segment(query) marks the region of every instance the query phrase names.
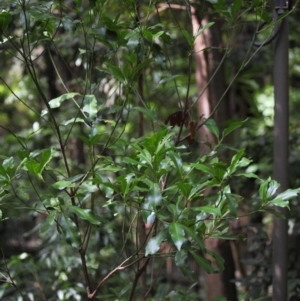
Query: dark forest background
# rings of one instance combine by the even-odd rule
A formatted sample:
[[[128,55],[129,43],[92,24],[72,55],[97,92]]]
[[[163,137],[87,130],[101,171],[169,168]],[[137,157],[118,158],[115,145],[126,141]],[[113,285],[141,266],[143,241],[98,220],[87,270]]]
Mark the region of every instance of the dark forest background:
[[[273,222],[274,206],[289,207],[288,230],[288,300],[300,300],[299,219],[300,156],[299,147],[300,51],[298,2],[281,16],[289,21],[289,191],[276,195],[278,183],[273,180],[274,95],[273,78],[274,57],[272,44],[256,47],[254,42],[269,39],[280,20],[272,20],[273,3],[264,0],[152,1],[137,0],[15,1],[4,0],[0,5],[0,160],[0,297],[4,300],[208,300],[272,300],[272,238]]]

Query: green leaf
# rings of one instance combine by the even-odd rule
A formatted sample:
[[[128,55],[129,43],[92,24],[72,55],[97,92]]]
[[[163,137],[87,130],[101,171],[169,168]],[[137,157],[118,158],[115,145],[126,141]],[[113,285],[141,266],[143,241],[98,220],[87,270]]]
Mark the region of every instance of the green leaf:
[[[176,266],[181,267],[187,264],[187,258],[188,252],[186,250],[182,249],[182,250],[176,252],[175,258],[175,262]]]
[[[169,228],[169,232],[174,243],[178,250],[180,250],[182,245],[186,240],[184,230],[181,224],[177,223],[172,223]]]
[[[156,148],[154,153],[156,157],[155,160],[155,161],[159,160],[158,164],[162,159],[162,157],[166,159],[170,159],[165,156],[165,154],[172,148],[170,144],[171,139],[174,137],[174,132],[171,132],[165,135],[162,133],[166,133],[166,131],[164,130],[158,133],[160,133],[160,134],[156,136],[156,143],[155,141]],[[180,156],[177,160],[181,160]],[[161,140],[159,137],[161,136],[161,135],[162,134]],[[176,162],[179,163],[180,165],[180,162]]]
[[[97,101],[95,96],[91,94],[92,95],[85,95],[84,98],[82,111],[88,113],[89,117],[89,119],[93,119],[92,120],[96,119],[98,111],[97,105]]]
[[[203,270],[209,274],[218,272],[213,268],[213,267],[210,261],[206,258],[194,252],[190,252],[200,267],[204,269]]]
[[[280,212],[272,208],[264,207],[266,208],[264,208],[258,211],[262,212],[266,212],[271,214],[277,217],[277,218],[284,219],[286,218],[283,213]]]
[[[177,183],[176,184],[176,185],[180,190],[183,195],[183,196],[188,197],[192,188],[192,187],[189,183],[183,182],[179,182]]]
[[[269,184],[266,191],[266,196],[267,198],[271,198],[276,192],[280,185],[279,183],[274,180],[271,180],[269,183]]]
[[[174,163],[176,170],[180,176],[182,175],[183,165],[182,160],[179,154],[172,151],[170,151],[167,153],[172,162]]]
[[[31,152],[30,151],[29,158],[35,158],[39,156],[42,152],[44,150],[38,149],[35,150]]]
[[[94,215],[90,209],[84,209],[74,206],[68,206],[67,208],[74,213],[81,219],[89,221],[91,224],[95,225],[99,225],[101,224],[100,217]]]
[[[278,200],[276,199],[285,200],[289,200],[295,197],[300,193],[300,189],[289,189],[283,192],[278,194],[272,201],[272,202]]]
[[[153,110],[146,108],[137,106],[132,109],[138,111],[142,113],[148,118],[152,121],[156,121],[157,120],[157,116],[155,112]]]
[[[64,237],[68,244],[69,244],[73,247],[78,249],[80,245],[80,235],[78,229],[72,219],[67,216],[63,213],[62,216],[63,216],[63,220],[61,224],[58,226],[62,228]]]
[[[263,182],[260,186],[259,191],[259,195],[262,201],[265,202],[267,197],[267,192],[268,186],[271,180],[269,177],[268,179]]]
[[[30,151],[26,150],[22,149],[24,150],[18,150],[16,153],[18,157],[22,160],[23,160],[27,158],[28,158],[29,154],[29,152]],[[19,166],[20,168],[20,165]]]
[[[234,175],[237,177],[243,177],[250,178],[261,179],[255,174],[250,172],[248,173],[240,173]]]
[[[76,118],[72,118],[64,121],[60,124],[66,126],[73,123],[84,123],[84,119],[78,117]]]
[[[90,145],[91,141],[90,143],[90,138],[85,137],[85,136],[80,135],[76,136],[84,142],[84,144],[85,144],[89,146],[92,146]]]
[[[67,93],[60,96],[49,101],[49,104],[52,109],[57,108],[59,108],[61,105],[63,101],[73,98],[78,95],[80,95],[81,94],[74,92],[76,93]]]
[[[144,27],[142,27],[142,33],[145,38],[150,42],[152,42],[153,38],[153,36],[152,32],[148,29]]]
[[[142,161],[141,163],[145,165],[145,163],[150,166],[152,167],[152,157],[150,153],[147,149],[143,149],[138,156],[139,157],[143,160]]]
[[[216,263],[219,270],[219,272],[220,272],[224,271],[225,265],[224,267],[225,261],[218,253],[217,253],[210,250],[206,250],[208,254],[212,256],[215,260]]]
[[[101,135],[98,131],[96,127],[92,127],[89,133],[88,140],[88,146],[91,146],[97,143],[101,136]]]
[[[153,41],[158,38],[162,35],[166,33],[163,31],[159,31],[153,35]]]
[[[31,153],[30,154],[30,159],[24,159],[23,162],[25,162],[24,166],[26,170],[30,172],[36,176],[42,181],[43,181],[42,173],[49,162],[53,156],[54,153],[52,149],[46,149],[44,150],[37,150]],[[40,163],[39,161],[38,163],[38,159],[32,159],[35,158],[40,155],[41,155]]]
[[[161,204],[162,200],[162,195],[158,184],[152,182],[149,189],[149,193],[147,195],[145,199],[146,204],[150,207],[148,208],[152,208],[154,209]]]
[[[83,194],[87,194],[85,195],[89,194],[94,193],[98,191],[99,191],[99,187],[97,185],[93,185],[92,182],[94,181],[90,180],[85,180],[80,186],[78,192],[82,193]]]
[[[123,162],[134,166],[138,166],[140,163],[136,160],[130,157],[124,157],[123,160]]]
[[[51,197],[46,201],[48,201],[47,204],[49,204],[52,209],[54,208],[58,211],[61,211],[61,206],[62,204],[61,199],[60,199],[57,197]]]
[[[222,135],[223,139],[225,137],[230,133],[236,129],[242,126],[248,119],[245,119],[247,120],[233,122],[224,130]]]
[[[210,238],[215,238],[225,240],[236,240],[236,236],[235,235],[231,235],[227,234],[228,232],[228,228],[229,227],[225,228],[221,231],[217,231],[217,230],[210,233]]]
[[[163,79],[159,81],[158,85],[161,85],[167,82],[173,81],[174,79],[180,76],[181,75],[172,75],[172,76],[164,78]]]
[[[101,184],[100,185],[100,190],[103,195],[107,198],[111,198],[113,194],[117,189],[114,184],[113,184],[109,182],[105,182]]]
[[[155,133],[145,138],[140,145],[135,145],[136,149],[138,149],[142,154],[143,150],[147,150],[147,152],[151,155],[150,156],[147,153],[148,160],[147,158],[145,158],[149,165],[151,165],[152,159],[152,157],[150,161],[150,157],[151,156],[155,154],[158,154],[163,149],[165,149],[167,142],[170,139],[171,135],[167,134],[167,130],[166,128],[161,131]],[[141,146],[145,148],[141,148],[141,147]]]
[[[8,158],[6,158],[0,166],[0,180],[4,185],[4,183],[8,183],[10,182],[13,175],[16,171],[15,172],[14,158],[12,157]]]
[[[60,181],[55,182],[57,183],[52,184],[52,187],[59,190],[62,190],[66,188],[75,187],[75,183],[74,183],[71,181],[64,180],[60,180]]]
[[[230,6],[232,16],[234,17],[240,9],[242,5],[243,0],[234,0],[233,4],[232,2],[231,8]]]
[[[271,204],[280,207],[289,207],[289,200],[298,196],[300,189],[289,189],[279,194],[273,199],[271,200],[266,204],[270,205]],[[268,187],[267,192],[267,196],[271,196],[276,193],[277,189],[278,189],[279,185],[277,182],[273,181],[271,181]]]
[[[211,175],[212,175],[212,170],[210,166],[199,163],[192,163],[191,166],[198,170],[200,170],[205,173],[207,173]]]
[[[200,184],[194,184],[192,188],[188,197],[189,201],[190,200],[195,197],[198,197],[203,196],[203,192],[208,184],[207,180],[206,182],[204,182]]]
[[[14,166],[14,158],[12,157],[8,157],[10,158],[5,159],[2,164],[3,168],[4,166],[5,171],[9,172],[9,171],[13,170]]]
[[[236,170],[238,166],[238,162],[239,162],[243,155],[245,150],[243,149],[241,149],[232,157],[230,166],[229,167],[230,175]]]
[[[212,171],[213,175],[218,182],[222,182],[222,181],[226,175],[227,167],[226,169],[226,164],[222,162],[218,162],[214,164],[213,165]]]
[[[50,161],[53,156],[54,153],[52,149],[47,149],[42,152],[41,160],[39,164],[38,177],[42,180],[43,180],[42,175],[42,173],[46,166]]]
[[[79,181],[82,180],[85,175],[86,174],[81,173],[81,174],[76,175],[72,177],[64,179],[67,181],[74,182],[74,183]]]
[[[7,27],[11,21],[12,17],[10,13],[7,11],[3,10],[0,14],[0,34],[2,34],[4,30],[6,30]]]
[[[127,71],[129,71],[130,77],[133,80],[137,80],[137,78],[136,78],[139,73],[140,70],[147,67],[152,64],[153,59],[145,59],[143,62],[134,67],[134,69],[131,68]]]
[[[82,49],[80,48],[78,49],[80,54],[80,55],[85,54],[87,52],[86,49]]]
[[[206,24],[198,30],[199,31],[195,34],[194,39],[194,40],[200,35],[207,29],[211,27],[213,24],[214,26],[214,22],[210,22]]]
[[[182,33],[189,45],[189,46],[193,46],[194,42],[194,37],[186,30],[182,30]]]
[[[99,167],[101,168],[101,171],[110,171],[115,173],[120,171],[123,170],[124,170],[124,168],[115,166],[111,166],[109,165],[107,166],[103,166]]]
[[[52,225],[55,219],[56,215],[57,212],[54,210],[49,213],[45,221],[40,227],[40,232],[43,233],[47,231]]]
[[[11,179],[10,180],[10,176],[7,173],[5,169],[4,169],[2,165],[0,165],[0,183],[1,181],[2,185],[7,184],[9,183]]]
[[[201,206],[199,207],[192,207],[191,210],[199,212],[205,212],[211,214],[216,217],[221,216],[221,213],[219,208],[211,206]]]
[[[260,7],[258,7],[257,9],[256,7],[256,12],[258,19],[261,18],[261,20],[269,24],[272,22],[272,19],[269,13],[264,9]]]
[[[205,245],[200,232],[199,234],[194,227],[192,228],[185,225],[181,225],[184,230],[194,241],[194,243],[195,243],[203,250],[205,249]]]
[[[167,236],[167,229],[165,229],[157,234],[156,236],[151,238],[147,244],[145,250],[145,256],[151,255],[156,253],[156,252],[160,250],[160,246],[162,242],[162,241],[166,240]]]
[[[38,176],[40,168],[40,164],[36,161],[32,159],[30,159],[26,161],[25,164],[26,169],[33,174],[33,175]]]
[[[243,157],[243,159],[242,157],[238,163],[238,166],[236,167],[247,167],[251,162],[252,164],[252,160],[249,159],[245,157]]]
[[[218,139],[219,139],[219,130],[214,120],[212,119],[206,119],[205,121],[205,125],[214,136]]]
[[[126,79],[122,71],[119,67],[107,62],[106,64],[107,68],[98,68],[100,67],[96,68],[101,71],[105,72],[111,75],[121,82],[122,83],[123,83],[127,80]]]
[[[228,203],[229,210],[232,215],[232,216],[236,217],[237,215],[238,204],[237,200],[233,197],[233,195],[229,193],[225,193],[226,198]]]
[[[175,263],[176,265],[187,278],[193,281],[195,281],[197,277],[196,276],[195,272],[191,269],[188,263],[188,253],[186,250],[182,249],[181,250],[176,252],[175,259]]]
[[[122,54],[124,59],[128,62],[129,62],[134,65],[135,63],[136,65],[137,59],[137,54],[135,53],[129,53],[123,52]]]
[[[130,191],[129,189],[131,185],[131,181],[135,176],[135,174],[131,173],[130,174],[124,175],[119,176],[117,179],[120,184],[121,191],[123,195],[125,198]]]
[[[178,218],[178,214],[180,213],[178,209],[175,204],[171,203],[169,204],[166,205],[166,206],[169,211],[170,211],[172,220],[176,219]]]

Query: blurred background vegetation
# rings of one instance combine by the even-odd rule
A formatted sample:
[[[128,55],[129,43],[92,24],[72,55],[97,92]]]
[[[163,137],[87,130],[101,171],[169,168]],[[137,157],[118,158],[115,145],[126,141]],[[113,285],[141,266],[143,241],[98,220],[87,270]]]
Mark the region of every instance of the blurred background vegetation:
[[[66,158],[70,171],[69,178],[74,177],[76,184],[101,158],[108,166],[99,182],[122,175],[122,171],[109,167],[112,160],[121,166],[123,159],[136,151],[132,145],[142,137],[149,137],[161,129],[170,114],[188,109],[190,119],[200,123],[202,112],[198,105],[202,93],[197,82],[197,55],[203,54],[207,65],[208,87],[210,112],[219,106],[212,118],[221,130],[236,122],[247,121],[223,140],[218,154],[228,163],[236,150],[245,149],[246,156],[253,160],[245,171],[266,179],[273,174],[273,109],[274,101],[272,77],[273,63],[272,44],[258,49],[253,46],[253,40],[271,34],[266,30],[255,36],[261,22],[271,22],[272,3],[265,1],[148,1],[140,0],[108,1],[104,0],[78,1],[6,1],[1,2],[0,35],[0,103],[1,177],[4,182],[4,170],[13,169],[29,156],[33,159],[41,155],[45,149],[53,148],[51,165],[40,172],[43,179],[28,165],[14,173],[15,184],[8,189],[3,183],[0,196],[0,245],[1,249],[0,296],[4,300],[87,300],[81,257],[76,248],[70,248],[73,242],[59,225],[65,223],[63,214],[58,214],[56,227],[48,218],[52,209],[60,206],[53,198],[51,185],[58,180],[57,173],[64,177],[66,163],[60,152],[61,146],[52,117],[56,120],[63,138]],[[234,263],[232,267],[235,278],[232,282],[238,290],[233,299],[224,291],[224,298],[215,299],[206,296],[207,286],[204,273],[189,257],[189,264],[197,272],[197,282],[192,282],[166,258],[160,266],[150,261],[144,281],[149,285],[154,282],[155,273],[159,270],[154,286],[144,300],[225,300],[269,300],[271,281],[271,245],[272,217],[256,212],[232,224],[230,230],[238,239],[227,248]],[[131,253],[130,246],[125,247],[121,238],[126,227],[131,227],[130,210],[126,210],[115,201],[107,202],[113,192],[111,187],[106,186],[97,191],[88,183],[77,190],[77,197],[84,203],[86,196],[94,195],[88,201],[101,218],[101,224],[92,232],[86,254],[86,263],[94,286],[115,267],[121,253]],[[290,95],[290,149],[289,182],[292,189],[300,186],[299,123],[300,71],[299,9],[297,3],[287,16],[290,28],[289,69]],[[297,198],[290,202],[289,235],[289,300],[300,300],[299,220],[300,206]],[[115,272],[101,289],[100,300],[129,300],[136,270],[130,268]],[[253,178],[238,178],[230,181],[235,193],[245,196],[238,215],[243,216],[257,208],[259,183]],[[197,134],[192,137],[194,141],[185,140],[181,143],[184,163],[194,162],[205,153],[205,141]],[[194,14],[200,25],[205,21],[213,23],[200,36],[206,37],[204,48],[198,53],[194,50],[193,18]],[[65,187],[59,186],[61,207],[68,196],[63,193]],[[141,282],[135,300],[142,300],[139,293],[144,288]],[[191,130],[183,127],[184,135],[191,134]],[[138,237],[130,237],[132,244],[136,244]],[[134,168],[125,172],[135,172]],[[216,103],[223,97],[221,104]]]

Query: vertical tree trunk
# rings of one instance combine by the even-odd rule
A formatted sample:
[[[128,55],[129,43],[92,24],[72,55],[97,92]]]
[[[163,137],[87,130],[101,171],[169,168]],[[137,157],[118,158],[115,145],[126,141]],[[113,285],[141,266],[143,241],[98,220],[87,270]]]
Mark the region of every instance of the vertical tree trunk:
[[[222,38],[222,27],[224,22],[221,20],[216,20],[212,28],[211,28],[205,32],[207,43],[214,47],[209,50],[207,54],[208,64],[208,72],[210,75],[214,74],[214,75],[209,86],[210,102],[213,108],[217,105],[217,103],[221,98],[226,88],[226,83],[223,63],[220,67],[220,61],[221,63],[224,54]],[[223,123],[233,117],[231,106],[229,103],[229,98],[225,96],[219,106],[213,117],[216,122],[221,129],[225,128]]]
[[[202,115],[204,118],[208,118],[211,112],[209,98],[209,91],[206,87],[208,80],[208,70],[207,59],[205,53],[205,49],[208,43],[206,34],[204,32],[201,36],[200,34],[196,40],[195,39],[194,49],[196,64],[196,79],[197,87],[199,95],[201,95],[197,103],[198,115],[199,119]],[[209,142],[213,147],[214,139],[212,133],[204,126],[202,126],[199,131],[199,138],[200,142]],[[193,33],[195,35],[201,27],[207,23],[207,19],[204,19],[201,24],[198,20],[195,9],[193,7],[191,11],[192,15],[192,19]],[[200,150],[201,154],[209,153],[210,149],[208,146],[201,144]]]
[[[280,193],[288,188],[288,177],[289,129],[289,109],[288,58],[288,20],[286,18],[281,21],[282,23],[280,32],[274,43],[274,84],[275,106],[274,129],[274,179],[280,183],[280,186],[276,192]],[[288,293],[287,280],[287,261],[288,255],[287,253],[288,237],[287,233],[288,229],[288,212],[287,208],[277,208],[277,211],[281,212],[287,219],[281,219],[274,216],[273,243],[273,301],[281,301],[287,300]]]
[[[211,250],[221,255],[225,260],[225,269],[223,273],[208,275],[210,274],[205,275],[207,283],[207,301],[213,301],[215,296],[223,296],[227,298],[231,301],[236,301],[237,297],[235,284],[233,282],[235,270],[230,245],[227,241],[223,241],[215,239],[206,239],[206,247]],[[205,118],[209,117],[211,111],[211,107],[209,89],[206,88],[209,78],[209,74],[208,57],[206,53],[207,47],[211,46],[210,42],[212,41],[209,34],[209,30],[205,30],[203,34],[199,35],[194,44],[194,49],[196,64],[196,77],[198,92],[201,96],[198,101],[197,107],[199,116],[204,115]],[[200,28],[207,24],[208,20],[206,17],[200,21],[194,8],[191,7],[193,31],[195,35]],[[209,142],[213,147],[214,139],[212,135],[205,126],[200,128],[199,135],[200,142]],[[224,79],[219,71],[218,78],[220,82],[214,81],[215,86],[213,90],[216,98],[223,94],[221,82],[224,86]],[[201,144],[200,153],[204,154],[210,151],[210,148]],[[209,58],[212,62],[212,66],[215,66],[213,54],[212,52]],[[213,258],[209,258],[214,266],[215,263]],[[221,86],[217,88],[216,84]],[[227,108],[223,105],[223,109]],[[221,116],[222,112],[219,113]]]
[[[237,301],[237,292],[235,284],[233,281],[235,277],[235,268],[234,261],[232,256],[231,249],[229,241],[210,238],[205,241],[207,249],[211,250],[223,257],[225,261],[225,268],[222,273],[212,274],[205,274],[207,285],[207,301],[215,301],[214,297],[218,296],[222,296],[226,297],[230,301]],[[216,266],[216,264],[213,258],[209,256],[209,260]]]

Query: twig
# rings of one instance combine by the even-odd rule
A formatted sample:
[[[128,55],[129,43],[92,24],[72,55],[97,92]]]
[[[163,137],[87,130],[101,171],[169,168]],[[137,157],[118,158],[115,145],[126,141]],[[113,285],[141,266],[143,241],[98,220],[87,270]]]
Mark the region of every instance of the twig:
[[[24,296],[16,284],[11,276],[8,268],[7,263],[5,259],[3,248],[1,246],[1,251],[5,266],[5,271],[7,275],[7,278],[6,276],[2,274],[6,281],[4,281],[12,285],[17,291],[24,300],[25,298]]]
[[[145,261],[143,265],[139,268],[136,274],[135,278],[133,282],[132,287],[128,301],[132,301],[134,296],[135,291],[137,283],[141,275],[142,275],[146,268],[149,262],[150,258],[149,256]]]
[[[134,255],[128,258],[121,264],[110,272],[100,281],[95,290],[91,293],[89,287],[87,287],[87,295],[89,299],[92,299],[95,295],[100,287],[115,273],[120,270],[123,270],[133,265],[141,260],[145,258],[144,256],[137,259],[129,264],[125,266],[123,266],[121,265],[130,260]],[[147,259],[149,259],[148,257]]]

